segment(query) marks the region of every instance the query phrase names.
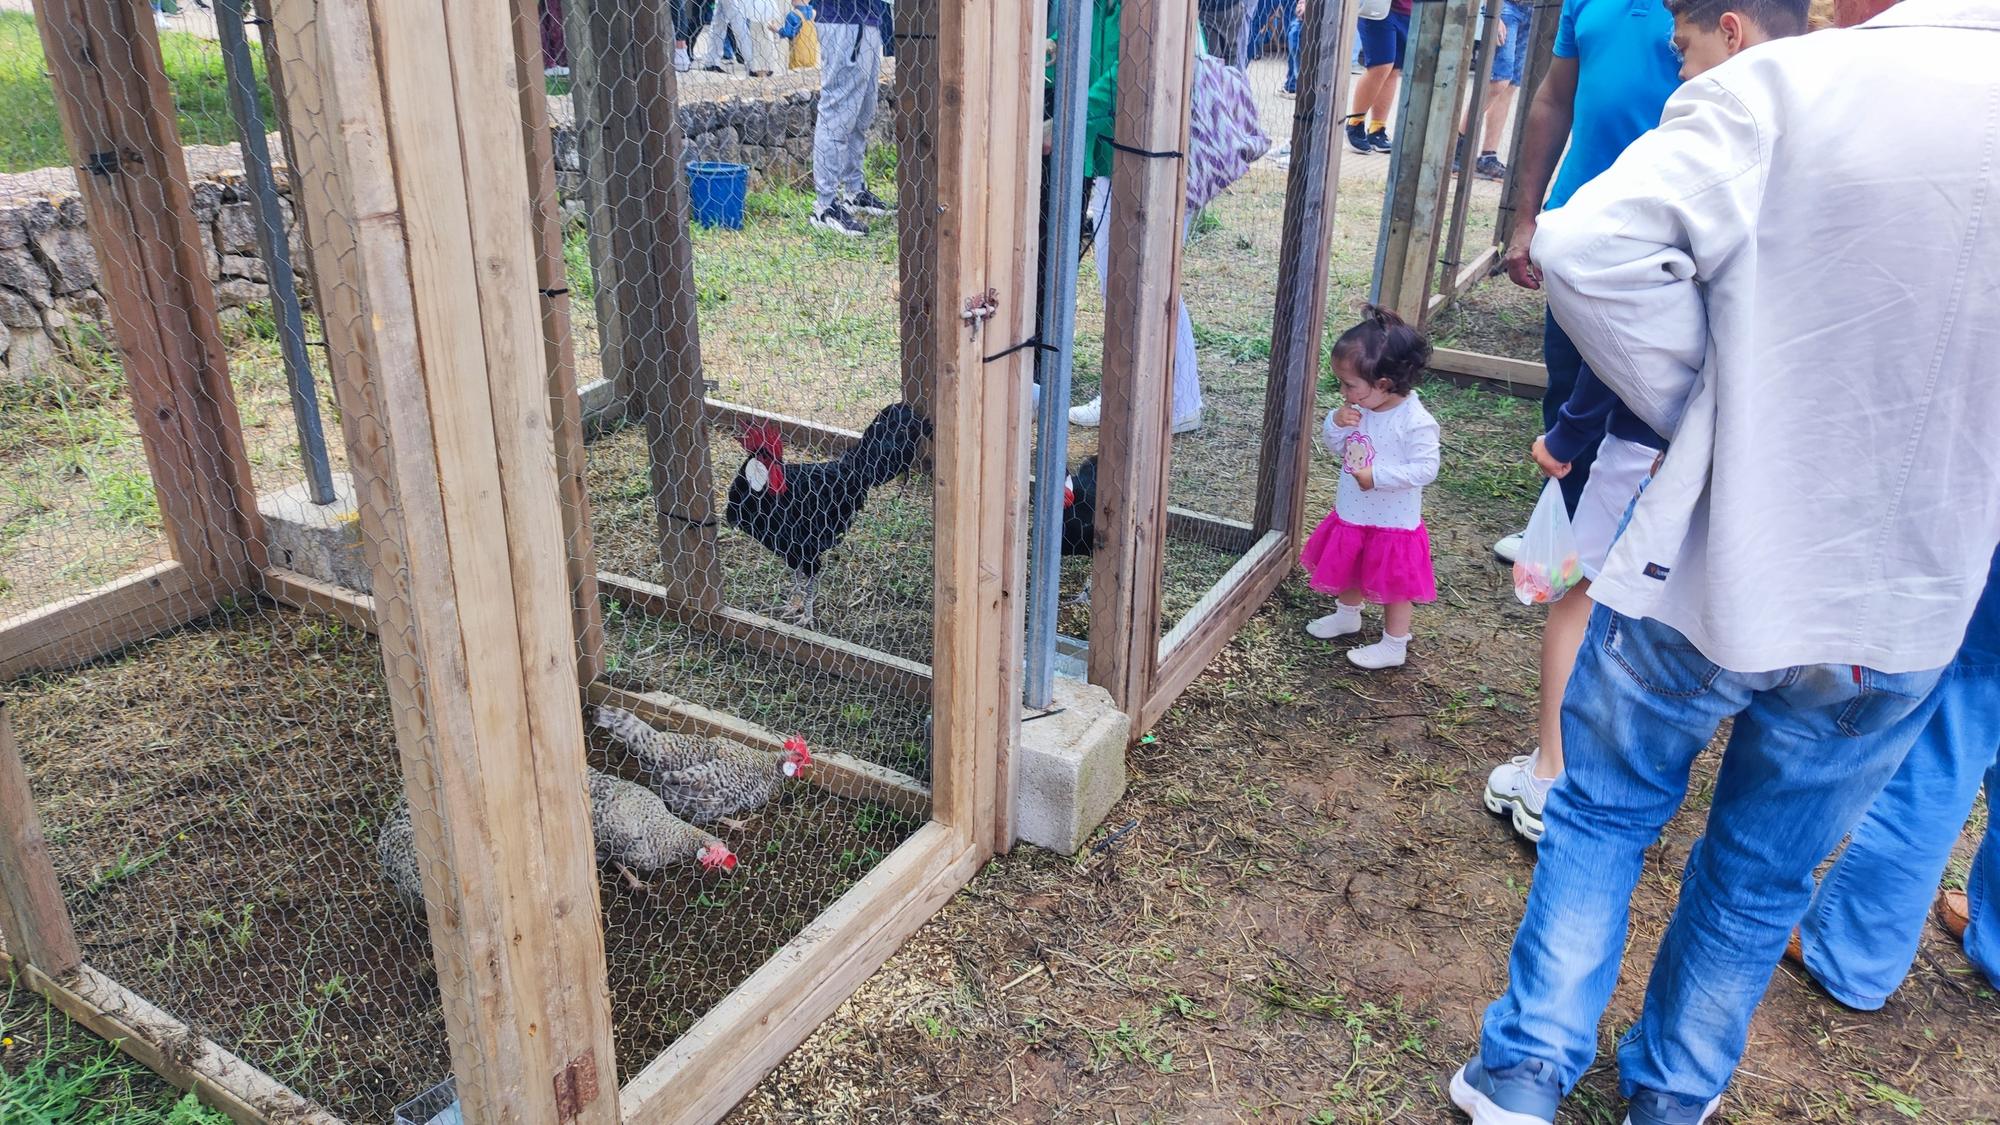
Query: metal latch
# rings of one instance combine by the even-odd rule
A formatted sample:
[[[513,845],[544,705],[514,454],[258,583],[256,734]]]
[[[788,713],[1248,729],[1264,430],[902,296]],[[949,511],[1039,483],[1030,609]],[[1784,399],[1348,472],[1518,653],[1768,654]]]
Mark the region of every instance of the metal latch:
[[[981,324],[996,314],[998,309],[998,298],[997,289],[989,288],[984,294],[966,298],[962,320],[968,324],[972,337],[976,339]]]

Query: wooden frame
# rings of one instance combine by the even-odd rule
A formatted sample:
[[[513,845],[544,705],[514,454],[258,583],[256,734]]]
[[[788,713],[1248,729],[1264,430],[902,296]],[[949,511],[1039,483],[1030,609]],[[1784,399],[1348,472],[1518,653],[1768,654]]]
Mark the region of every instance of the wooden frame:
[[[174,556],[214,596],[246,589],[263,565],[263,535],[221,339],[216,301],[194,221],[190,184],[154,23],[145,7],[122,0],[35,0],[36,17],[65,137],[72,157],[101,274],[100,287],[120,350],[163,524]]]
[[[1176,304],[1179,299],[1186,172],[1184,160],[1142,154],[1187,152],[1195,27],[1194,0],[1126,0],[1120,15],[1120,49],[1114,155],[1107,237],[1105,323],[1125,326],[1122,333],[1107,335],[1102,367],[1097,509],[1097,550],[1093,553],[1088,675],[1129,715],[1141,712],[1157,659],[1164,547],[1154,530],[1164,525],[1171,449],[1168,397]]]

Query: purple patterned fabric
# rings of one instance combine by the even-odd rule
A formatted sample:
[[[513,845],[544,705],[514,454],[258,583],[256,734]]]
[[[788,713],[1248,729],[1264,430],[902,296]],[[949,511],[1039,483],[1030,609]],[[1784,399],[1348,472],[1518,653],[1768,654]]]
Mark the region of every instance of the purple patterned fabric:
[[[1206,205],[1237,179],[1271,148],[1271,140],[1262,128],[1246,73],[1206,54],[1198,54],[1191,96],[1186,206],[1192,211]]]

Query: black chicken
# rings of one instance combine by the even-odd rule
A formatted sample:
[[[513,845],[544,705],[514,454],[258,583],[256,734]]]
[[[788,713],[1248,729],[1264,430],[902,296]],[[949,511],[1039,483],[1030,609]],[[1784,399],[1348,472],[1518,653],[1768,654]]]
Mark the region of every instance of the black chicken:
[[[1095,545],[1094,523],[1097,476],[1097,457],[1093,455],[1081,463],[1065,481],[1064,502],[1060,554],[1065,557],[1079,555],[1087,557],[1094,553]],[[1072,604],[1088,604],[1090,595],[1090,586],[1087,578],[1083,590],[1072,600]]]
[[[775,424],[759,423],[746,427],[738,437],[749,455],[729,488],[726,511],[728,522],[783,558],[794,577],[785,612],[802,625],[812,626],[817,579],[824,554],[839,544],[872,489],[909,471],[933,426],[903,402],[886,407],[871,421],[858,442],[834,462],[786,464],[782,436]]]

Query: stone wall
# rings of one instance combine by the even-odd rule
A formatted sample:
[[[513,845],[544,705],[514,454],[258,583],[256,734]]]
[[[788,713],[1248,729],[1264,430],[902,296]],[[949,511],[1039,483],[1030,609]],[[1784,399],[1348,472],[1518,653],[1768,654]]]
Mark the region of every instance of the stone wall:
[[[69,332],[82,321],[104,326],[104,301],[98,290],[98,261],[85,227],[84,208],[67,168],[0,177],[0,373],[17,376],[59,354]],[[817,71],[803,71],[770,79],[740,80],[708,75],[686,75],[679,115],[688,140],[684,159],[734,162],[749,165],[752,191],[779,183],[809,186],[819,82]],[[225,319],[268,297],[266,269],[256,245],[255,214],[234,145],[191,147],[188,151],[195,216],[205,252],[206,267]],[[583,213],[581,156],[567,96],[549,100],[559,189],[567,215],[580,219]],[[893,121],[891,67],[887,67],[870,141],[887,143]],[[307,268],[280,169],[281,196],[295,264],[302,276]],[[278,136],[270,137],[274,160],[284,160]],[[301,276],[301,289],[309,295],[309,280]]]
[[[81,197],[72,192],[52,198],[0,207],[0,371],[18,376],[57,355],[80,322],[105,327],[105,302],[99,290],[99,262],[87,230]],[[208,280],[213,284],[225,318],[268,296],[266,267],[257,247],[255,213],[241,171],[225,171],[218,176],[193,182],[193,208],[203,248]],[[300,255],[299,238],[288,198],[280,195],[295,259]]]

